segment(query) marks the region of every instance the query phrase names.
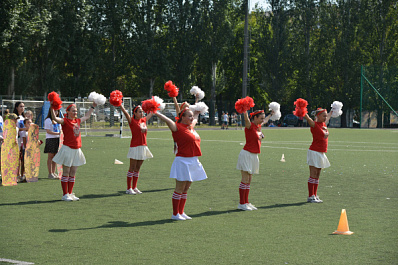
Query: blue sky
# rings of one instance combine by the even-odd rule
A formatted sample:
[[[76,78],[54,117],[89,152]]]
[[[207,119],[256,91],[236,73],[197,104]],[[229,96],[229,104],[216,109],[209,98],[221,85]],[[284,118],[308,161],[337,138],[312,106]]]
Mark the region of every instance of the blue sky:
[[[250,9],[251,11],[254,7],[256,3],[259,3],[260,6],[265,7],[266,7],[266,0],[249,0],[250,2]]]

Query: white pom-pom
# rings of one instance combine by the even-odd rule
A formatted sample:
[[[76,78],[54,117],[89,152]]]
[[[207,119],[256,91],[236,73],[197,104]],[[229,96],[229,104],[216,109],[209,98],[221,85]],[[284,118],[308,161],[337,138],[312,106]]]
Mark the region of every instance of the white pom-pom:
[[[162,111],[165,109],[165,104],[161,98],[157,96],[154,96],[154,99],[159,105],[160,103],[159,110]]]
[[[88,100],[94,102],[95,102],[96,99],[98,95],[99,94],[95,92],[91,92],[88,97]]]
[[[199,102],[194,105],[190,105],[190,110],[192,110],[194,112],[200,112],[201,115],[203,115],[208,112],[208,106],[203,102]]]
[[[275,121],[280,119],[281,118],[280,105],[279,103],[275,102],[271,102],[269,105],[269,110],[274,112],[272,116],[271,115],[270,120]]]
[[[198,99],[200,100],[204,98],[205,96],[205,92],[201,90],[198,86],[193,86],[190,91],[190,93],[196,97],[196,95],[198,95]]]
[[[201,90],[198,94],[198,99],[201,100],[205,97],[205,92]]]
[[[275,112],[280,111],[280,104],[276,102],[271,102],[269,105],[269,110],[273,111]]]
[[[88,97],[88,100],[93,102],[97,104],[98,105],[104,105],[106,101],[106,97],[101,94],[95,92],[91,92]]]
[[[343,104],[343,103],[338,101],[334,101],[331,106],[332,108],[332,114],[331,116],[335,118],[341,116],[343,112],[342,110]]]
[[[279,111],[274,111],[274,113],[270,118],[270,120],[275,121],[280,119],[281,117],[281,112]]]
[[[198,94],[201,90],[198,86],[193,86],[190,91],[191,94],[194,95]]]

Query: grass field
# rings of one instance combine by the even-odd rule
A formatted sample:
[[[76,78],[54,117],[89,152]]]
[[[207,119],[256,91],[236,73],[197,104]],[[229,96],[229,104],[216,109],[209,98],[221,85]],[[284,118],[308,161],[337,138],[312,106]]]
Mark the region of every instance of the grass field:
[[[200,159],[208,175],[208,180],[193,183],[188,195],[186,211],[194,220],[174,222],[170,220],[172,207],[171,198],[175,182],[167,177],[173,160],[171,133],[166,130],[152,130],[148,132],[148,145],[155,158],[143,163],[138,184],[143,195],[125,195],[128,161],[126,157],[130,139],[120,139],[108,137],[83,137],[83,150],[88,163],[78,169],[74,191],[81,201],[75,202],[65,202],[60,200],[62,196],[60,180],[47,180],[46,155],[42,154],[39,183],[22,183],[12,187],[0,187],[0,258],[43,264],[397,264],[398,214],[398,130],[330,129],[328,156],[332,166],[322,172],[318,192],[324,204],[306,204],[309,171],[306,162],[306,153],[311,141],[309,129],[281,128],[268,128],[263,130],[266,137],[263,142],[260,157],[260,175],[255,175],[251,186],[250,201],[258,207],[258,211],[244,212],[237,210],[240,172],[235,169],[237,158],[244,142],[244,132],[239,130],[200,130],[203,155]],[[355,233],[349,236],[331,234],[336,230],[342,209],[346,209],[350,228]],[[123,161],[125,165],[114,165],[114,158]],[[283,153],[286,163],[279,162]]]

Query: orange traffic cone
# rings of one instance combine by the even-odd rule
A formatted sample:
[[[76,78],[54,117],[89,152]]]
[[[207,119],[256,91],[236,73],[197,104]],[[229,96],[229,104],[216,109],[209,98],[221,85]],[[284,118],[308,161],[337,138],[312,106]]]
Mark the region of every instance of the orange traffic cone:
[[[347,210],[343,209],[342,210],[338,226],[337,230],[334,232],[332,233],[335,234],[350,235],[354,233],[350,231],[349,232],[349,228],[348,221],[346,211]]]

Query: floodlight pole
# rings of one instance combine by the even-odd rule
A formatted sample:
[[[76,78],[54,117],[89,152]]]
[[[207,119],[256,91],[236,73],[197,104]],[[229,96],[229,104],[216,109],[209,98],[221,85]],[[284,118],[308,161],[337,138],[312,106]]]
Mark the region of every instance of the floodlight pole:
[[[248,47],[249,43],[248,38],[248,17],[249,9],[248,4],[249,6],[249,0],[245,0],[245,15],[244,34],[244,43],[243,52],[244,56],[243,61],[243,69],[242,88],[242,98],[246,97],[247,95],[248,72]]]

